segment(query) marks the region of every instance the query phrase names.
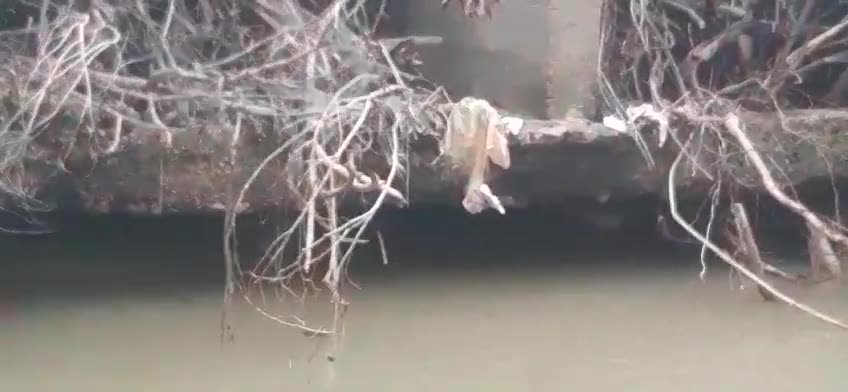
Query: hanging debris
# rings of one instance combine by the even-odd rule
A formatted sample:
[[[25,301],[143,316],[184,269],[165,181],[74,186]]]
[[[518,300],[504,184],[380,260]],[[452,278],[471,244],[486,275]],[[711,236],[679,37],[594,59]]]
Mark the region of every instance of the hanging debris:
[[[450,114],[447,128],[442,145],[442,151],[468,179],[462,204],[467,211],[473,214],[479,213],[487,208],[492,208],[505,215],[505,210],[500,200],[492,192],[486,181],[490,162],[504,169],[510,168],[510,157],[506,133],[513,129],[520,129],[521,124],[512,119],[502,119],[497,111],[485,100],[467,97],[455,104]]]

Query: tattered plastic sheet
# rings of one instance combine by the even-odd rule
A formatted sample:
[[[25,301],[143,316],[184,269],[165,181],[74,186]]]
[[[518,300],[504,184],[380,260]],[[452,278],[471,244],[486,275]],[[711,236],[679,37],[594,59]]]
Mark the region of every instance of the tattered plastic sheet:
[[[468,178],[462,205],[468,212],[476,214],[490,207],[505,215],[505,210],[499,198],[493,194],[489,186],[485,183],[489,168],[490,161],[504,169],[508,169],[511,163],[506,132],[516,132],[524,123],[519,119],[503,117],[485,100],[467,97],[455,104],[450,115],[447,129],[442,146],[442,153],[449,157]]]

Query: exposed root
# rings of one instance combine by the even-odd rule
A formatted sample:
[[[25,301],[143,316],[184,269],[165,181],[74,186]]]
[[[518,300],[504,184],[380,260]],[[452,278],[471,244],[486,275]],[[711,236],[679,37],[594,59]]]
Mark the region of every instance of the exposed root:
[[[735,269],[754,282],[766,292],[785,303],[802,311],[817,319],[840,328],[848,330],[848,325],[841,321],[825,314],[805,304],[796,301],[778,290],[742,264],[725,251],[708,239],[694,228],[682,217],[677,208],[677,201],[675,189],[675,178],[679,164],[684,156],[684,154],[680,152],[673,162],[669,170],[668,183],[668,197],[670,205],[670,211],[673,219],[691,235],[705,245],[721,259]],[[688,140],[683,147],[685,149],[689,146]]]
[[[89,155],[92,161],[120,152],[128,138],[157,137],[165,152],[174,149],[175,136],[196,132],[228,141],[223,154],[231,158],[233,183],[223,232],[226,269],[225,302],[240,294],[268,318],[310,334],[339,334],[343,329],[345,275],[355,249],[367,241],[369,224],[384,203],[407,204],[401,181],[408,180],[408,143],[420,135],[442,137],[439,131],[448,128],[446,151],[468,179],[463,205],[473,213],[489,207],[504,213],[503,205],[485,183],[490,162],[508,170],[510,161],[505,135],[509,126],[487,102],[470,98],[454,105],[437,88],[425,87],[416,69],[415,46],[427,38],[375,41],[360,33],[372,28],[351,16],[361,11],[365,1],[322,1],[323,8],[307,11],[298,0],[239,2],[162,0],[162,10],[150,2],[109,0],[76,2],[53,1],[13,4],[33,17],[0,33],[0,87],[5,92],[0,103],[0,191],[31,210],[42,208],[32,194],[38,186],[26,180],[30,162],[54,162],[57,170],[67,170],[64,163],[71,154]],[[706,272],[705,256],[708,249],[757,284],[764,296],[776,298],[843,329],[845,324],[785,296],[763,279],[766,273],[789,276],[762,261],[743,208],[737,204],[735,226],[742,263],[709,239],[721,194],[736,187],[763,188],[782,205],[803,218],[809,231],[811,261],[814,271],[837,277],[842,273],[832,247],[848,248],[848,240],[842,227],[819,216],[788,193],[771,172],[779,170],[747,135],[736,109],[777,112],[794,107],[840,106],[848,76],[843,72],[816,72],[823,67],[846,61],[846,20],[826,21],[822,2],[773,2],[775,12],[752,0],[740,8],[732,1],[608,0],[615,12],[604,19],[599,81],[603,96],[614,116],[606,119],[631,135],[651,168],[663,168],[663,152],[678,147],[680,153],[671,165],[668,189],[674,220],[702,244],[702,275]],[[244,261],[239,256],[237,221],[262,176],[281,180],[283,196],[297,214],[257,260]],[[301,299],[320,285],[330,293],[334,319],[331,328],[315,328],[302,319],[276,315],[248,297],[250,289],[274,285],[280,298]],[[677,212],[674,183],[678,165],[684,158],[691,168],[690,176],[700,176],[716,185],[707,233],[702,235]],[[267,154],[260,163],[242,159],[239,146],[259,139]],[[460,0],[468,15],[486,16],[495,0]],[[779,131],[816,144],[819,135],[798,135],[787,127]],[[159,209],[165,205],[165,179],[160,176]],[[815,91],[816,80],[829,91]],[[339,213],[347,206],[353,215]],[[688,148],[697,139],[697,151]]]
[[[742,150],[758,173],[765,188],[771,196],[783,205],[803,218],[809,226],[817,231],[823,233],[830,240],[848,246],[848,238],[840,232],[832,227],[821,219],[814,213],[798,201],[793,199],[787,195],[780,189],[760,155],[756,150],[751,141],[741,129],[739,118],[733,114],[729,114],[724,122],[727,130],[738,142]]]
[[[719,204],[721,188],[721,182],[718,182],[711,196],[710,218],[706,228],[705,236],[709,241],[712,231],[713,225],[716,219],[717,209]],[[707,269],[707,264],[706,260],[708,247],[702,243],[700,254],[701,270],[699,273],[699,277],[702,281],[705,280]]]
[[[808,234],[807,243],[812,272],[812,277],[814,281],[819,282],[832,279],[841,279],[842,275],[842,270],[841,263],[834,251],[833,247],[827,237],[818,229],[809,222],[807,222]]]
[[[759,249],[754,238],[753,232],[749,223],[746,211],[743,204],[738,202],[731,205],[731,211],[735,233],[731,233],[730,238],[736,248],[735,257],[737,260],[741,259],[742,263],[753,273],[762,278],[764,277],[764,263],[761,258]],[[761,286],[758,286],[758,290],[765,300],[775,300],[774,296]]]
[[[791,281],[797,282],[799,280],[799,276],[788,273],[778,268],[773,265],[766,262],[762,263],[763,272],[786,280]]]
[[[658,155],[654,151],[662,148],[667,138],[675,143],[679,152],[671,169],[669,194],[673,206],[674,220],[702,244],[701,257],[702,277],[706,270],[706,249],[710,250],[756,284],[764,297],[778,299],[832,324],[844,327],[843,323],[803,305],[776,291],[764,278],[768,274],[791,280],[798,279],[762,260],[746,214],[741,204],[731,205],[734,233],[728,238],[735,242],[738,260],[709,240],[718,208],[718,191],[714,193],[706,235],[700,233],[676,211],[673,182],[678,176],[676,168],[683,161],[690,167],[689,176],[713,182],[713,188],[732,193],[738,188],[763,189],[783,206],[803,218],[810,231],[812,269],[839,275],[839,260],[833,256],[832,247],[848,248],[846,229],[817,215],[781,185],[772,171],[785,175],[782,168],[762,149],[767,145],[789,155],[795,139],[813,145],[821,155],[841,156],[844,151],[827,151],[825,135],[801,134],[790,128],[785,120],[774,135],[759,135],[778,141],[773,145],[752,142],[736,112],[747,111],[772,111],[783,120],[783,111],[794,108],[827,107],[844,104],[843,72],[817,72],[836,63],[843,63],[846,55],[845,10],[831,2],[811,1],[766,2],[750,1],[739,7],[732,0],[682,1],[608,0],[602,35],[604,56],[600,62],[599,83],[609,110],[613,112],[604,122],[633,133],[637,148],[647,157]],[[655,115],[637,123],[631,113],[637,108]]]
[[[299,0],[261,0],[253,2],[164,0],[160,2],[106,0],[89,2],[50,1],[14,4],[15,11],[33,18],[0,34],[0,157],[0,192],[31,209],[39,208],[32,195],[38,184],[27,184],[24,174],[30,162],[55,162],[60,169],[70,154],[91,156],[92,161],[120,152],[128,138],[158,137],[165,152],[173,153],[175,136],[194,134],[226,141],[226,150],[213,152],[229,158],[226,172],[233,180],[223,233],[226,268],[225,302],[240,294],[270,318],[271,312],[246,297],[253,287],[276,286],[282,296],[297,298],[317,284],[330,291],[336,313],[342,308],[345,273],[354,249],[366,241],[366,228],[385,201],[405,206],[406,197],[398,184],[404,179],[409,142],[420,135],[431,137],[445,124],[451,102],[424,84],[417,69],[415,44],[428,38],[373,40],[365,34],[372,26],[353,16],[364,13],[365,1],[332,0],[308,11]],[[299,213],[290,227],[284,229],[258,260],[242,260],[238,252],[237,217],[244,211],[260,177],[279,178],[286,207],[294,207]],[[268,155],[258,164],[239,152],[247,143],[259,144]],[[312,333],[327,332],[286,316],[273,316],[277,322]],[[165,208],[165,179],[160,176],[159,208]],[[353,217],[339,213],[344,207],[360,207]],[[342,330],[338,319],[332,332]]]

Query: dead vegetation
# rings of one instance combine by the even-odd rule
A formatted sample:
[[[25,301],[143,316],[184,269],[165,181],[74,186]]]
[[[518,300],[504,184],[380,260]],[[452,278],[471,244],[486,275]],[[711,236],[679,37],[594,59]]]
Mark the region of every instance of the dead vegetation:
[[[313,335],[341,333],[347,267],[357,246],[365,242],[370,221],[385,202],[405,204],[410,142],[422,134],[442,140],[443,154],[467,178],[465,208],[472,213],[487,208],[505,211],[485,182],[490,162],[507,169],[511,164],[504,134],[520,129],[520,120],[501,117],[487,102],[468,98],[454,105],[442,90],[419,78],[414,44],[424,38],[381,39],[368,36],[377,22],[368,18],[370,1],[255,0],[239,3],[221,0],[97,1],[24,0],[15,8],[18,24],[0,31],[0,84],[6,92],[0,107],[0,182],[3,192],[34,208],[37,204],[25,175],[28,161],[54,162],[61,170],[69,154],[88,154],[95,161],[119,151],[127,137],[154,136],[167,150],[175,133],[202,129],[230,139],[233,163],[245,139],[259,134],[276,144],[244,183],[234,183],[224,229],[227,277],[225,301],[238,294],[268,318]],[[610,114],[604,122],[632,134],[650,166],[662,165],[655,153],[671,146],[677,155],[670,167],[667,192],[673,220],[704,245],[702,254],[713,253],[753,281],[765,298],[782,300],[834,325],[847,325],[784,295],[768,282],[767,274],[793,279],[762,259],[743,204],[736,199],[735,188],[760,188],[807,222],[811,257],[816,277],[839,278],[841,269],[832,248],[848,247],[845,228],[836,219],[811,212],[785,185],[767,155],[747,135],[739,111],[760,111],[782,116],[789,111],[842,107],[848,81],[846,74],[848,10],[835,0],[720,1],[716,0],[609,0],[605,1],[600,59],[599,84]],[[292,224],[281,230],[261,257],[245,270],[239,256],[237,217],[258,176],[284,166],[280,176],[296,214]],[[312,289],[316,280],[330,291],[335,322],[329,326],[314,326],[295,316],[276,314],[248,292],[271,286],[281,299],[299,299]],[[703,233],[677,211],[676,178],[697,175],[713,182],[711,219]],[[468,15],[487,16],[493,1],[461,1]],[[727,252],[713,238],[716,226],[725,226],[736,249]],[[364,199],[366,207],[353,216],[340,215],[343,204]],[[821,135],[803,134],[787,126],[778,133],[815,142]],[[740,166],[755,175],[740,175]]]
[[[704,255],[709,250],[755,283],[764,298],[782,300],[832,324],[847,327],[843,323],[795,301],[776,290],[766,279],[766,273],[785,279],[795,279],[763,261],[738,191],[743,188],[759,189],[802,218],[808,229],[810,257],[816,279],[840,278],[840,264],[833,254],[832,247],[848,245],[848,237],[837,216],[829,217],[816,213],[799,201],[777,163],[750,137],[741,119],[743,112],[767,112],[781,118],[782,129],[774,130],[772,138],[786,144],[802,139],[818,146],[821,159],[834,155],[820,135],[793,130],[784,119],[787,113],[816,120],[816,109],[845,107],[847,41],[844,31],[848,24],[848,9],[838,1],[820,0],[610,0],[605,4],[601,58],[608,59],[599,72],[604,99],[615,114],[608,117],[607,124],[618,124],[642,145],[646,160],[655,162],[649,139],[662,146],[669,139],[677,156],[669,171],[668,196],[674,221],[704,245]],[[705,233],[700,231],[677,211],[675,178],[698,176],[715,184],[711,217]],[[728,227],[722,231],[734,250],[723,250],[712,237],[716,225]],[[648,117],[649,128],[635,120]],[[678,170],[681,162],[689,167],[685,174]],[[657,131],[652,136],[640,132],[649,129]],[[641,108],[639,117],[633,114],[633,107]],[[779,148],[792,149],[791,144]]]
[[[64,161],[73,154],[85,154],[94,162],[120,152],[128,138],[156,138],[167,151],[176,133],[202,131],[230,141],[229,162],[235,166],[242,145],[259,139],[274,145],[245,182],[233,183],[223,232],[227,274],[225,303],[238,295],[271,319],[310,334],[328,334],[341,331],[340,323],[346,304],[340,292],[346,281],[345,271],[357,246],[365,242],[369,223],[383,203],[407,204],[404,187],[410,141],[421,135],[439,138],[435,130],[446,130],[450,118],[455,139],[448,156],[469,155],[468,148],[479,149],[468,189],[474,209],[500,205],[484,183],[488,156],[495,156],[501,166],[509,162],[497,112],[474,100],[468,115],[451,115],[453,105],[441,89],[428,84],[417,75],[415,46],[419,39],[376,39],[377,22],[373,1],[252,0],[247,2],[166,0],[151,1],[95,0],[89,2],[24,0],[6,12],[5,28],[0,33],[0,85],[4,92],[0,111],[0,186],[5,195],[35,209],[37,184],[27,184],[26,168],[33,162],[48,162],[65,171]],[[298,213],[290,226],[283,228],[258,260],[250,260],[247,270],[239,256],[237,220],[258,177],[272,171],[286,186],[285,203]],[[330,290],[335,317],[332,326],[313,326],[293,315],[275,313],[248,293],[271,286],[280,299],[301,299],[320,285]],[[368,206],[352,217],[341,215],[342,206],[358,199]],[[483,144],[463,144],[462,137],[478,139],[481,135]],[[481,132],[466,128],[480,120]]]

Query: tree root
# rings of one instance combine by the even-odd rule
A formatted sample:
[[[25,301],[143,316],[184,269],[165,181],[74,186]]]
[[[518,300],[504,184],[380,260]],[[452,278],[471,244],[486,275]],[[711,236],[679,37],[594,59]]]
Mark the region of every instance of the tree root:
[[[814,276],[825,272],[833,277],[841,277],[841,268],[839,260],[835,256],[830,241],[840,244],[844,247],[848,247],[848,238],[839,231],[825,222],[801,203],[791,198],[780,189],[760,155],[755,149],[750,139],[741,129],[739,119],[735,114],[731,114],[725,119],[724,123],[727,130],[736,139],[744,153],[756,170],[760,177],[763,185],[771,196],[783,205],[803,218],[809,231],[808,245]]]
[[[812,276],[813,281],[818,282],[833,279],[841,279],[842,275],[841,263],[838,259],[833,247],[826,237],[824,233],[808,222],[807,221],[808,236],[807,241],[808,251],[808,255],[810,259]]]
[[[681,151],[674,160],[669,170],[668,179],[668,196],[671,214],[674,220],[691,235],[707,247],[722,260],[754,282],[765,291],[775,298],[791,306],[796,308],[813,317],[827,323],[848,331],[848,324],[843,322],[795,300],[777,289],[730,255],[699,232],[683,218],[677,208],[677,201],[675,189],[675,177],[680,163],[685,153]],[[689,140],[682,146],[682,151],[687,149],[691,140],[691,135]]]
[[[729,238],[736,248],[735,256],[754,274],[763,279],[765,268],[757,245],[743,204],[736,202],[731,207],[731,212],[733,219],[733,225],[735,233],[731,233]],[[765,300],[771,301],[776,299],[773,295],[761,285],[758,285],[758,290]]]

